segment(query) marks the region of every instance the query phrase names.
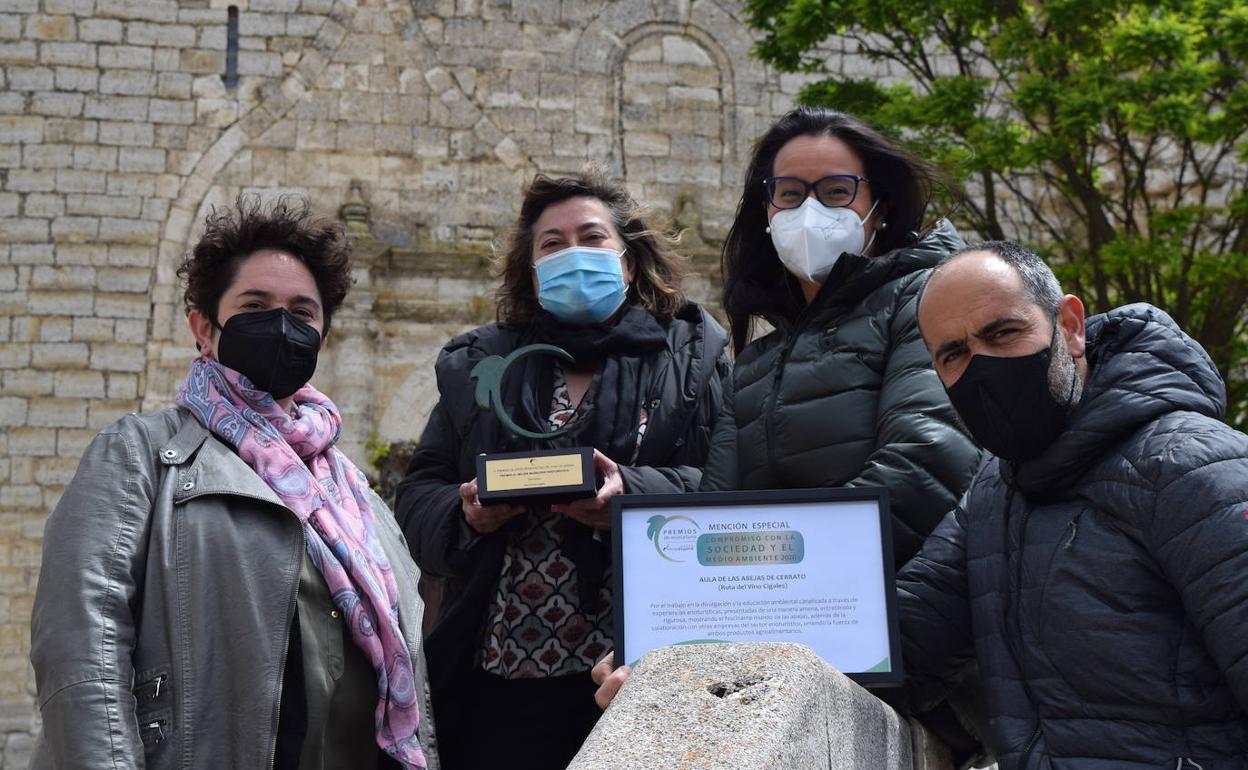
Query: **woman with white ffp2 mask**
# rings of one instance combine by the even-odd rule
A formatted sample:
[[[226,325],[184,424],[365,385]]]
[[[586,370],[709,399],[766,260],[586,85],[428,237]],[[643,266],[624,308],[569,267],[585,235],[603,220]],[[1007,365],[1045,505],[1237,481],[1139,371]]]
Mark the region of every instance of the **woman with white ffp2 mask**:
[[[803,107],[779,118],[755,146],[742,196],[723,250],[723,303],[737,352],[732,387],[725,391],[725,419],[718,422],[702,483],[703,490],[877,486],[889,489],[894,565],[904,565],[968,486],[977,465],[979,451],[961,428],[918,332],[915,300],[931,267],[964,243],[948,221],[925,226],[931,179],[930,167],[857,119],[834,111]],[[973,754],[976,741],[955,726],[976,708],[934,716],[926,722],[965,760]],[[769,322],[772,332],[751,341],[756,318]]]

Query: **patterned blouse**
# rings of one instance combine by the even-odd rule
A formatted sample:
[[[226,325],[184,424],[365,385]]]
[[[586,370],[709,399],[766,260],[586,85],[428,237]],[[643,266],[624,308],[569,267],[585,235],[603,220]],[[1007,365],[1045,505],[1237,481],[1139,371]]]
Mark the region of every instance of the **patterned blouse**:
[[[490,606],[480,664],[485,671],[509,679],[538,678],[573,674],[589,670],[612,645],[610,567],[606,572],[599,594],[598,610],[590,615],[580,609],[575,564],[561,552],[556,526],[564,516],[543,507],[533,507],[524,518],[525,525],[510,535],[498,584]],[[554,396],[548,421],[553,431],[581,415],[592,404],[596,380],[577,406],[571,402],[563,368],[556,363],[554,375]],[[643,406],[639,415],[638,442],[630,462],[635,460],[648,420],[648,412]]]

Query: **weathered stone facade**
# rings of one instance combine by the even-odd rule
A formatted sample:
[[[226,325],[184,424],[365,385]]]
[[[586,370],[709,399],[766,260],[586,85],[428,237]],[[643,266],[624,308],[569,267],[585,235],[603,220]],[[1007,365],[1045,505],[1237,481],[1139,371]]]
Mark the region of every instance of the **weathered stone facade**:
[[[677,216],[699,269],[692,294],[708,298],[715,246],[731,218],[750,143],[791,100],[800,81],[770,72],[748,55],[753,41],[735,3],[724,0],[0,0],[0,768],[24,767],[35,725],[27,623],[39,567],[42,525],[95,431],[128,412],[167,406],[192,354],[176,283],[175,266],[209,209],[247,191],[304,193],[324,213],[342,212],[359,236],[358,287],[339,317],[316,383],[338,400],[349,427],[345,448],[363,464],[369,437],[384,443],[417,437],[435,396],[431,364],[443,340],[491,316],[490,245],[515,215],[520,188],[534,173],[575,171],[586,159],[604,159],[643,198]],[[237,54],[227,56],[229,6],[237,7]],[[237,61],[238,84],[225,86],[227,58]]]

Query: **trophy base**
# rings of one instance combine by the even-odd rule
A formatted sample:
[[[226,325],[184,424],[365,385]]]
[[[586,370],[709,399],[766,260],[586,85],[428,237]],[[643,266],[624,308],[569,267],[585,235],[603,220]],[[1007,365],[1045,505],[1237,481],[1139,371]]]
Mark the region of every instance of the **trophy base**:
[[[597,490],[592,448],[579,447],[567,449],[485,454],[478,455],[476,459],[478,497],[483,505],[506,503],[513,504],[540,505],[559,503],[594,496]]]

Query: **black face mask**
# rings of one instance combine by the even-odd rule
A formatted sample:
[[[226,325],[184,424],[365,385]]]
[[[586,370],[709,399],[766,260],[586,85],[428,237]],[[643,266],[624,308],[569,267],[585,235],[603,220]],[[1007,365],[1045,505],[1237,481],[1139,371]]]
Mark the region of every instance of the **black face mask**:
[[[1007,461],[1018,462],[1035,458],[1048,447],[1066,427],[1069,405],[1060,403],[1053,397],[1048,383],[1052,347],[1020,357],[998,357],[975,355],[959,379],[947,391],[950,401],[973,436],[986,450]],[[1071,383],[1072,398],[1078,381]]]
[[[218,345],[219,362],[247,377],[256,388],[270,393],[275,399],[282,399],[291,395],[310,380],[316,369],[321,337],[315,328],[291,315],[284,307],[266,311],[242,313],[233,316],[222,326],[217,326],[221,333]]]

